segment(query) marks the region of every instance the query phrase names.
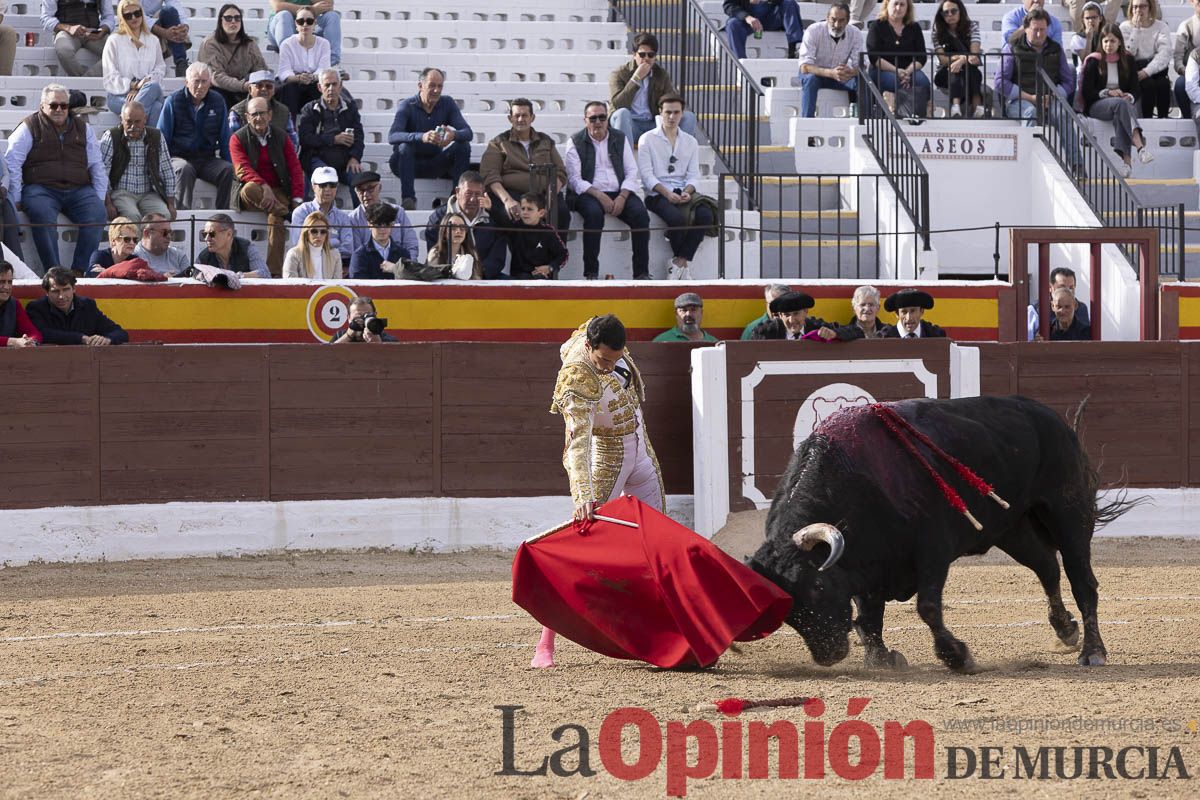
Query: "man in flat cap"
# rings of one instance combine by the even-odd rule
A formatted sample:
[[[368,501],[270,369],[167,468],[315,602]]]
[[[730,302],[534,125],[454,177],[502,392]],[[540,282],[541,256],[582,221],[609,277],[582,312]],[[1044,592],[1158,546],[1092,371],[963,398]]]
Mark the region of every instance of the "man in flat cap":
[[[924,311],[934,308],[934,298],[926,292],[913,288],[905,288],[889,296],[884,303],[885,310],[897,314],[897,324],[884,326],[882,338],[945,338],[947,334],[938,326],[922,319]]]
[[[370,230],[367,220],[367,208],[381,202],[381,176],[375,171],[362,171],[350,178],[352,188],[360,204],[348,214],[352,227],[352,252],[356,252],[371,240]],[[419,261],[419,244],[416,230],[404,209],[397,206],[397,217],[392,226],[391,239],[404,250],[407,258],[412,261]]]
[[[703,316],[703,302],[698,294],[690,292],[680,294],[675,300],[674,304],[677,321],[675,326],[661,333],[654,338],[653,342],[684,342],[688,341],[697,342],[716,342],[717,338],[702,329],[701,324]]]
[[[803,340],[814,331],[821,340],[829,340],[840,338],[838,332],[831,327],[822,319],[809,316],[808,312],[815,304],[815,300],[804,292],[790,291],[777,297],[769,303],[768,309],[773,318],[757,326],[750,338],[756,340],[786,339],[791,340]]]

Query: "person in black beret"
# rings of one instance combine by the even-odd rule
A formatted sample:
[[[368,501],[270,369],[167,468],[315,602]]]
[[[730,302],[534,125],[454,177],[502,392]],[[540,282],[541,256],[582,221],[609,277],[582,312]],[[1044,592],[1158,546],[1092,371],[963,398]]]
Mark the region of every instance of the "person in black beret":
[[[779,296],[769,303],[769,311],[773,318],[757,325],[750,337],[751,340],[802,339],[806,334],[816,330],[821,338],[826,340],[839,338],[838,333],[821,319],[809,316],[808,312],[815,304],[815,300],[804,292],[791,291]]]
[[[897,324],[884,326],[882,338],[944,338],[947,334],[938,326],[922,319],[924,311],[934,308],[934,298],[926,292],[913,288],[905,288],[889,296],[884,303],[885,310],[897,314]]]

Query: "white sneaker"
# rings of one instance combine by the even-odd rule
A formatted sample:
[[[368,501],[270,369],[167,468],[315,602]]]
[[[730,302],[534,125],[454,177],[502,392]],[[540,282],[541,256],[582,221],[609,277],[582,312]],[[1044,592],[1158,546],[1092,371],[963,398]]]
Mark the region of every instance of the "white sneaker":
[[[963,116],[962,111],[960,104],[954,103],[950,111],[950,118],[960,118]]]
[[[690,265],[686,266],[680,266],[675,262],[674,258],[668,259],[668,280],[687,281],[691,279],[690,272]]]
[[[1127,178],[1131,176],[1132,171],[1131,164],[1126,163],[1122,162],[1120,166],[1120,170],[1122,177]]]
[[[1155,160],[1154,154],[1145,146],[1138,151],[1138,157],[1142,165],[1149,164]]]
[[[973,118],[979,119],[984,117],[985,111],[983,106],[980,105],[975,107],[973,114]]]

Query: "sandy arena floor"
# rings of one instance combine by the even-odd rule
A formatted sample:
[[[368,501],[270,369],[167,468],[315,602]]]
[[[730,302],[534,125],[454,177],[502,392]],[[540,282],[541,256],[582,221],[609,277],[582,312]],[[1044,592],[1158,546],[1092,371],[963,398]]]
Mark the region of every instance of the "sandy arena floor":
[[[400,797],[404,798],[665,797],[668,755],[648,777],[627,783],[606,771],[598,751],[602,722],[618,706],[641,706],[662,721],[708,719],[721,731],[721,716],[692,710],[701,701],[725,697],[819,696],[824,700],[826,735],[845,719],[848,697],[871,698],[860,717],[881,731],[886,720],[927,720],[935,736],[934,780],[883,780],[881,767],[867,780],[778,780],[764,780],[712,778],[687,781],[687,797],[781,797],[810,792],[855,797],[934,795],[1195,797],[1200,781],[1200,656],[1200,541],[1101,540],[1095,548],[1109,666],[1085,671],[1053,639],[1035,576],[998,555],[959,562],[947,588],[947,622],[988,669],[975,677],[954,675],[935,662],[927,630],[909,604],[888,607],[887,638],[913,665],[903,674],[866,671],[858,647],[836,668],[816,667],[799,637],[786,630],[725,656],[709,671],[672,673],[598,656],[565,641],[558,649],[560,668],[544,674],[527,669],[538,627],[509,601],[510,554],[484,552],[458,555],[362,554],[27,567],[0,571],[0,796],[39,798]],[[1159,772],[1176,746],[1191,780],[1171,779],[1014,780],[1017,745],[1034,752],[1038,746],[1159,747]],[[556,743],[551,731],[570,722],[587,729],[592,776],[501,776],[503,743],[501,705],[524,706],[515,716],[514,768],[529,771],[555,751],[579,741],[573,728]],[[1004,779],[947,779],[947,747],[1003,747]],[[761,514],[736,519],[718,540],[738,557],[761,535]],[[741,722],[806,719],[800,708],[745,712]],[[626,759],[637,760],[633,728],[626,730]],[[1134,753],[1127,766],[1133,772],[1145,768],[1147,755]],[[562,760],[567,771],[579,764],[577,750]]]

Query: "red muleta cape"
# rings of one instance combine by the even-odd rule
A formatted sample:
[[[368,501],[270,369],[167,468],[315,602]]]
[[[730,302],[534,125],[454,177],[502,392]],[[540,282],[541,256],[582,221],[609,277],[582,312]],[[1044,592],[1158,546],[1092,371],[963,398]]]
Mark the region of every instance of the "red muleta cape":
[[[637,523],[636,529],[601,521],[589,523],[581,536],[579,522],[519,547],[513,565],[513,600],[547,628],[589,649],[614,658],[641,660],[665,668],[713,665],[733,641],[750,641],[767,636],[778,628],[792,607],[792,598],[780,588],[729,556],[706,539],[632,497],[623,496],[606,503],[596,513]]]

